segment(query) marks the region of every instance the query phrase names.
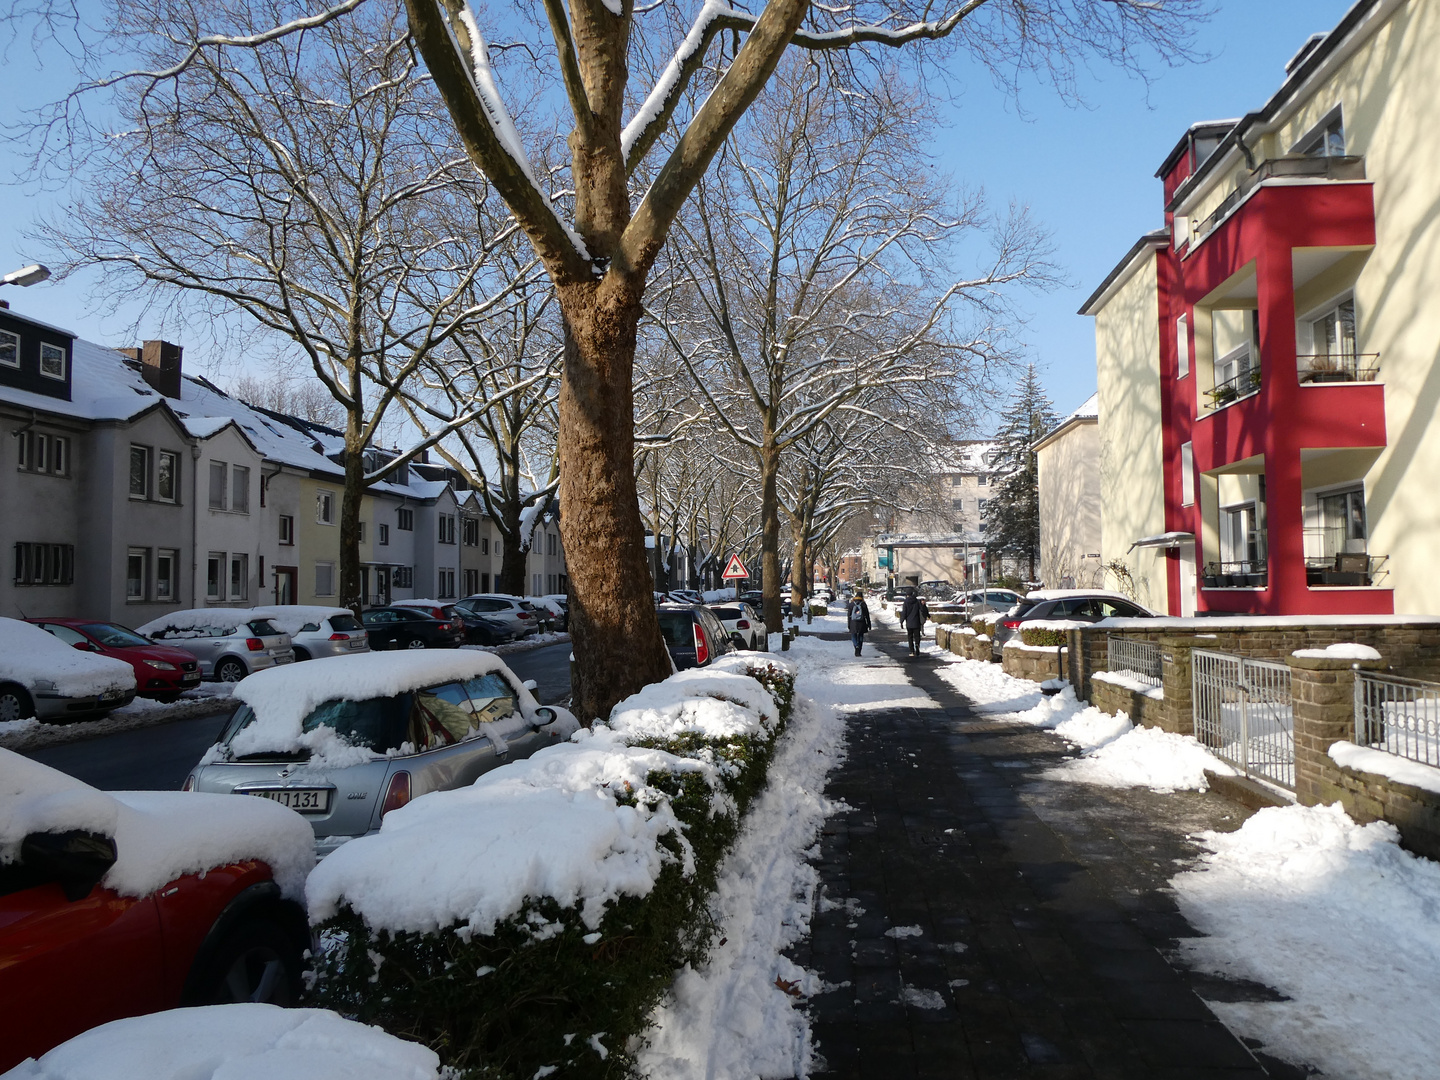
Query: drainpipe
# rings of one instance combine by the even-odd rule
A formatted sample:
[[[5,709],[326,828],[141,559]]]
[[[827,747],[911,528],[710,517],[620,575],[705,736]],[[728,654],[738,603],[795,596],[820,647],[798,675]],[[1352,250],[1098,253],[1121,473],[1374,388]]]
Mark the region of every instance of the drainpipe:
[[[192,440],[190,448],[192,461],[192,497],[191,512],[192,534],[191,584],[192,592],[192,607],[198,607],[200,598],[196,586],[198,570],[198,512],[199,472],[198,465],[201,455],[199,440]]]
[[[260,482],[261,508],[267,508],[266,493],[268,489],[268,482],[283,471],[284,466],[277,462],[274,471],[268,474],[263,472],[263,458],[262,460],[262,471]],[[278,570],[272,564],[271,572],[275,579],[275,583],[272,592],[272,598],[275,604],[279,604],[278,587]],[[259,590],[262,594],[265,589],[263,574],[259,584]],[[262,533],[263,537],[264,523],[264,516],[260,514]],[[275,534],[271,533],[271,538],[275,539]]]

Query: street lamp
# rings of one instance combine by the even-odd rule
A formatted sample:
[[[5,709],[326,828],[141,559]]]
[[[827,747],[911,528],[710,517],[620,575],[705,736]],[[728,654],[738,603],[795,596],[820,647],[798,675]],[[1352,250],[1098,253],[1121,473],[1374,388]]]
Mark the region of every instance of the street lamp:
[[[42,264],[32,264],[6,274],[0,278],[0,285],[14,285],[26,287],[45,281],[51,276],[51,270]]]

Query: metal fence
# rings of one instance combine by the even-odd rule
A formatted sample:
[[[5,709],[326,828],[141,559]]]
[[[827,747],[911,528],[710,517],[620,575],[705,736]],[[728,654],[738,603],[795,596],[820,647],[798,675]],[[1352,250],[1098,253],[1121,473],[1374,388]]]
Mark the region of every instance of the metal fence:
[[[1134,640],[1107,634],[1108,668],[1110,672],[1125,672],[1154,686],[1163,685],[1161,648],[1153,642]]]
[[[1355,744],[1389,752],[1410,760],[1433,766],[1440,766],[1440,684],[1373,672],[1357,671],[1355,681]]]
[[[1223,653],[1192,649],[1192,697],[1195,737],[1220,757],[1246,773],[1293,790],[1295,782],[1295,764],[1290,670],[1283,662],[1249,659]]]

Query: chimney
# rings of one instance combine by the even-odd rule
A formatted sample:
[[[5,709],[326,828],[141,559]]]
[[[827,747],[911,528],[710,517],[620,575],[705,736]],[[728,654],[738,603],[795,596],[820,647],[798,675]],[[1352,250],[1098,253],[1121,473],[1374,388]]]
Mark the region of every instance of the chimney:
[[[141,352],[142,376],[151,387],[164,396],[177,400],[181,399],[181,364],[183,351],[182,347],[165,341],[149,340],[144,342]]]

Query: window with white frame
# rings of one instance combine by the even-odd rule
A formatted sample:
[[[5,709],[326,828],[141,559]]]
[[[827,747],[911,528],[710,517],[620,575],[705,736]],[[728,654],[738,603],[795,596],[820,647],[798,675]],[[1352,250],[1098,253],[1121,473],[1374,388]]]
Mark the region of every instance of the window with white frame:
[[[442,514],[438,516],[438,542],[442,544],[454,544],[456,535],[454,515]]]
[[[157,552],[155,561],[154,600],[161,602],[174,602],[178,597],[179,551],[174,549],[162,549]]]
[[[490,554],[490,540],[487,536],[481,539],[481,554],[486,555]]]
[[[413,588],[413,566],[395,566],[392,571],[392,583],[394,588],[399,588],[408,589]]]
[[[17,468],[22,471],[44,473],[59,476],[69,476],[69,459],[70,439],[65,436],[51,435],[33,431],[16,432]]]
[[[156,484],[156,496],[159,500],[172,503],[178,502],[180,463],[179,453],[163,450],[158,453]]]
[[[1180,452],[1181,482],[1182,490],[1182,505],[1187,506],[1193,505],[1195,501],[1195,485],[1193,451],[1193,443],[1188,442],[1181,445]]]
[[[236,513],[249,513],[249,485],[250,471],[249,467],[234,465],[231,469],[231,494],[229,510]]]
[[[1177,361],[1177,378],[1183,378],[1189,375],[1190,369],[1190,356],[1188,326],[1188,318],[1185,314],[1176,319]]]
[[[438,589],[437,598],[446,599],[455,598],[455,570],[451,568],[439,568],[437,585]]]
[[[1346,143],[1343,120],[1340,110],[1336,109],[1326,116],[1297,143],[1295,149],[1296,153],[1312,157],[1346,157]]]
[[[555,556],[558,552],[558,534],[552,532],[547,535],[547,551],[550,556]]]
[[[132,444],[130,448],[129,471],[129,498],[134,499],[148,499],[150,492],[150,466],[151,452],[149,447]]]
[[[334,492],[321,491],[317,493],[316,507],[316,519],[319,524],[331,525],[335,523],[334,513],[335,507]],[[333,595],[333,592],[324,595]]]
[[[532,575],[532,595],[540,595],[542,588],[542,575],[537,573]]]
[[[400,508],[397,512],[397,528],[402,531],[413,531],[414,525],[414,519],[413,510],[408,508]]]
[[[210,461],[209,466],[209,482],[208,503],[209,509],[225,510],[226,503],[227,463],[218,461]]]
[[[248,598],[248,555],[241,553],[232,553],[229,558],[229,600],[243,600]]]
[[[366,542],[366,522],[362,520],[357,522],[358,534],[358,540],[361,544]]]
[[[16,368],[20,367],[20,338],[18,334],[7,330],[0,330],[0,366]]]
[[[473,517],[467,516],[463,518],[462,528],[463,534],[462,538],[464,546],[473,547],[479,546],[479,520]]]
[[[1356,323],[1353,297],[1345,297],[1318,314],[1307,320],[1312,354],[1334,358],[1343,357],[1354,357],[1356,353]]]
[[[295,540],[294,517],[289,515],[280,515],[278,520],[279,542],[280,546],[294,546]]]
[[[73,585],[74,545],[27,542],[17,542],[15,546],[15,566],[14,585],[19,586]]]
[[[1264,561],[1263,538],[1258,526],[1257,509],[1255,502],[1221,508],[1220,535],[1222,562],[1243,563],[1256,572]]]
[[[315,567],[315,595],[320,596],[335,596],[335,564],[331,562],[316,562]]]
[[[377,544],[381,546],[388,546],[389,542],[389,526],[385,523],[379,523],[377,529]]]
[[[68,360],[68,351],[63,347],[49,343],[41,343],[40,350],[40,374],[51,379],[65,380]]]
[[[127,550],[126,567],[126,602],[142,601],[146,599],[148,576],[149,548],[131,548]]]
[[[209,552],[207,558],[206,587],[206,599],[220,601],[224,599],[225,552]]]
[[[464,569],[462,572],[463,588],[465,595],[470,595],[480,591],[479,577],[480,579],[479,571],[474,569]]]

